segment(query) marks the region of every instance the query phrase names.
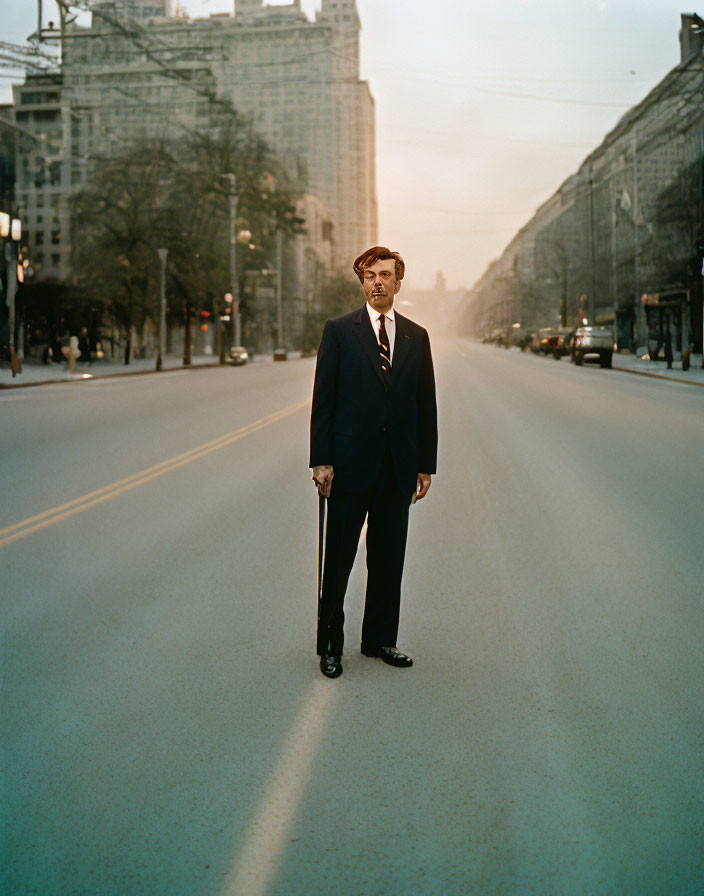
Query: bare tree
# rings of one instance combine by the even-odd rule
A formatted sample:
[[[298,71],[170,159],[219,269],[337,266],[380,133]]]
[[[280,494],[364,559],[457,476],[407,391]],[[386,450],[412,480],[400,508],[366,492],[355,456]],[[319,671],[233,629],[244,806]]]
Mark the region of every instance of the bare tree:
[[[193,309],[212,311],[229,287],[230,181],[224,175],[235,174],[238,197],[237,229],[251,233],[245,249],[248,264],[266,268],[273,256],[277,229],[291,234],[301,231],[303,222],[297,218],[294,204],[299,191],[291,185],[269,146],[235,116],[227,116],[216,132],[191,138],[177,148],[164,142],[144,143],[117,157],[96,160],[90,184],[73,197],[71,208],[72,264],[75,283],[85,289],[104,309],[106,316],[127,332],[156,318],[159,272],[157,248],[169,249],[168,288],[170,319],[189,324]],[[243,284],[247,265],[240,265],[240,279]]]

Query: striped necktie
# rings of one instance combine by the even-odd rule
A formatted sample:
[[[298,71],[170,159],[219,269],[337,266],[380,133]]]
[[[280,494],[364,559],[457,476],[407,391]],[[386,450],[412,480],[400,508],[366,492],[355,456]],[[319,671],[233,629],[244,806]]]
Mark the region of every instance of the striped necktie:
[[[379,348],[382,370],[388,378],[391,372],[391,353],[389,340],[385,325],[385,315],[382,313],[379,318],[380,325],[379,334]]]

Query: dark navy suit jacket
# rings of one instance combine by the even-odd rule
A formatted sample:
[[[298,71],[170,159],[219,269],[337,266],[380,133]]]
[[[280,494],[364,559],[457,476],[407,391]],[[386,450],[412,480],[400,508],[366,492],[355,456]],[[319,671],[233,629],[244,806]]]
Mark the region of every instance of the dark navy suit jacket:
[[[418,473],[435,473],[437,454],[437,415],[433,364],[427,331],[395,311],[395,338],[391,377],[387,380],[381,368],[378,343],[365,305],[358,310],[326,322],[318,352],[312,405],[310,466],[333,465],[335,485],[346,492],[359,492],[368,489],[377,478],[388,446],[399,487],[410,494],[414,493]]]

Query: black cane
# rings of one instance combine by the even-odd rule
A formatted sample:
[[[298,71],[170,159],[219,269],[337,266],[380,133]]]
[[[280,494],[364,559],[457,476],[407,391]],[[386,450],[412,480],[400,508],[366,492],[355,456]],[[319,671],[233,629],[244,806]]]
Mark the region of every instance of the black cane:
[[[318,582],[317,605],[317,620],[319,628],[321,609],[323,572],[326,530],[326,508],[327,500],[324,496],[319,494],[319,510],[318,533]]]

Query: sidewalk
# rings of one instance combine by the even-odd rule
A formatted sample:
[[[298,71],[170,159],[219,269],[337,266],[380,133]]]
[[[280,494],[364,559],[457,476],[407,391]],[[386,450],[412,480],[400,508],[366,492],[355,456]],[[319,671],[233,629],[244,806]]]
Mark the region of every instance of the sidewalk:
[[[132,375],[155,373],[155,358],[147,359],[133,359],[128,366],[118,359],[110,360],[97,360],[90,364],[77,362],[75,374],[70,374],[65,362],[45,365],[38,363],[22,362],[22,372],[13,378],[9,363],[4,364],[0,369],[0,389],[13,388],[52,383],[66,383],[107,376]],[[217,358],[210,356],[193,356],[191,368],[217,366]],[[190,369],[183,367],[182,356],[167,356],[163,363],[163,370]]]
[[[692,354],[690,360],[690,367],[688,371],[683,371],[681,361],[673,361],[673,369],[669,370],[665,361],[652,361],[625,354],[613,354],[613,369],[622,372],[671,380],[704,386],[704,370],[702,366],[702,354]]]
[[[156,373],[155,366],[155,358],[133,359],[128,366],[118,359],[110,360],[97,360],[90,364],[77,362],[75,374],[68,373],[67,363],[45,365],[34,362],[22,362],[22,372],[13,378],[9,362],[0,365],[0,390],[57,383],[79,382],[94,378]],[[183,367],[182,355],[167,355],[162,364],[162,370],[180,370],[201,369],[219,366],[215,355],[206,355],[192,356],[191,367]],[[254,356],[249,363],[274,362],[271,354]],[[288,351],[288,360],[301,358],[301,351]]]

